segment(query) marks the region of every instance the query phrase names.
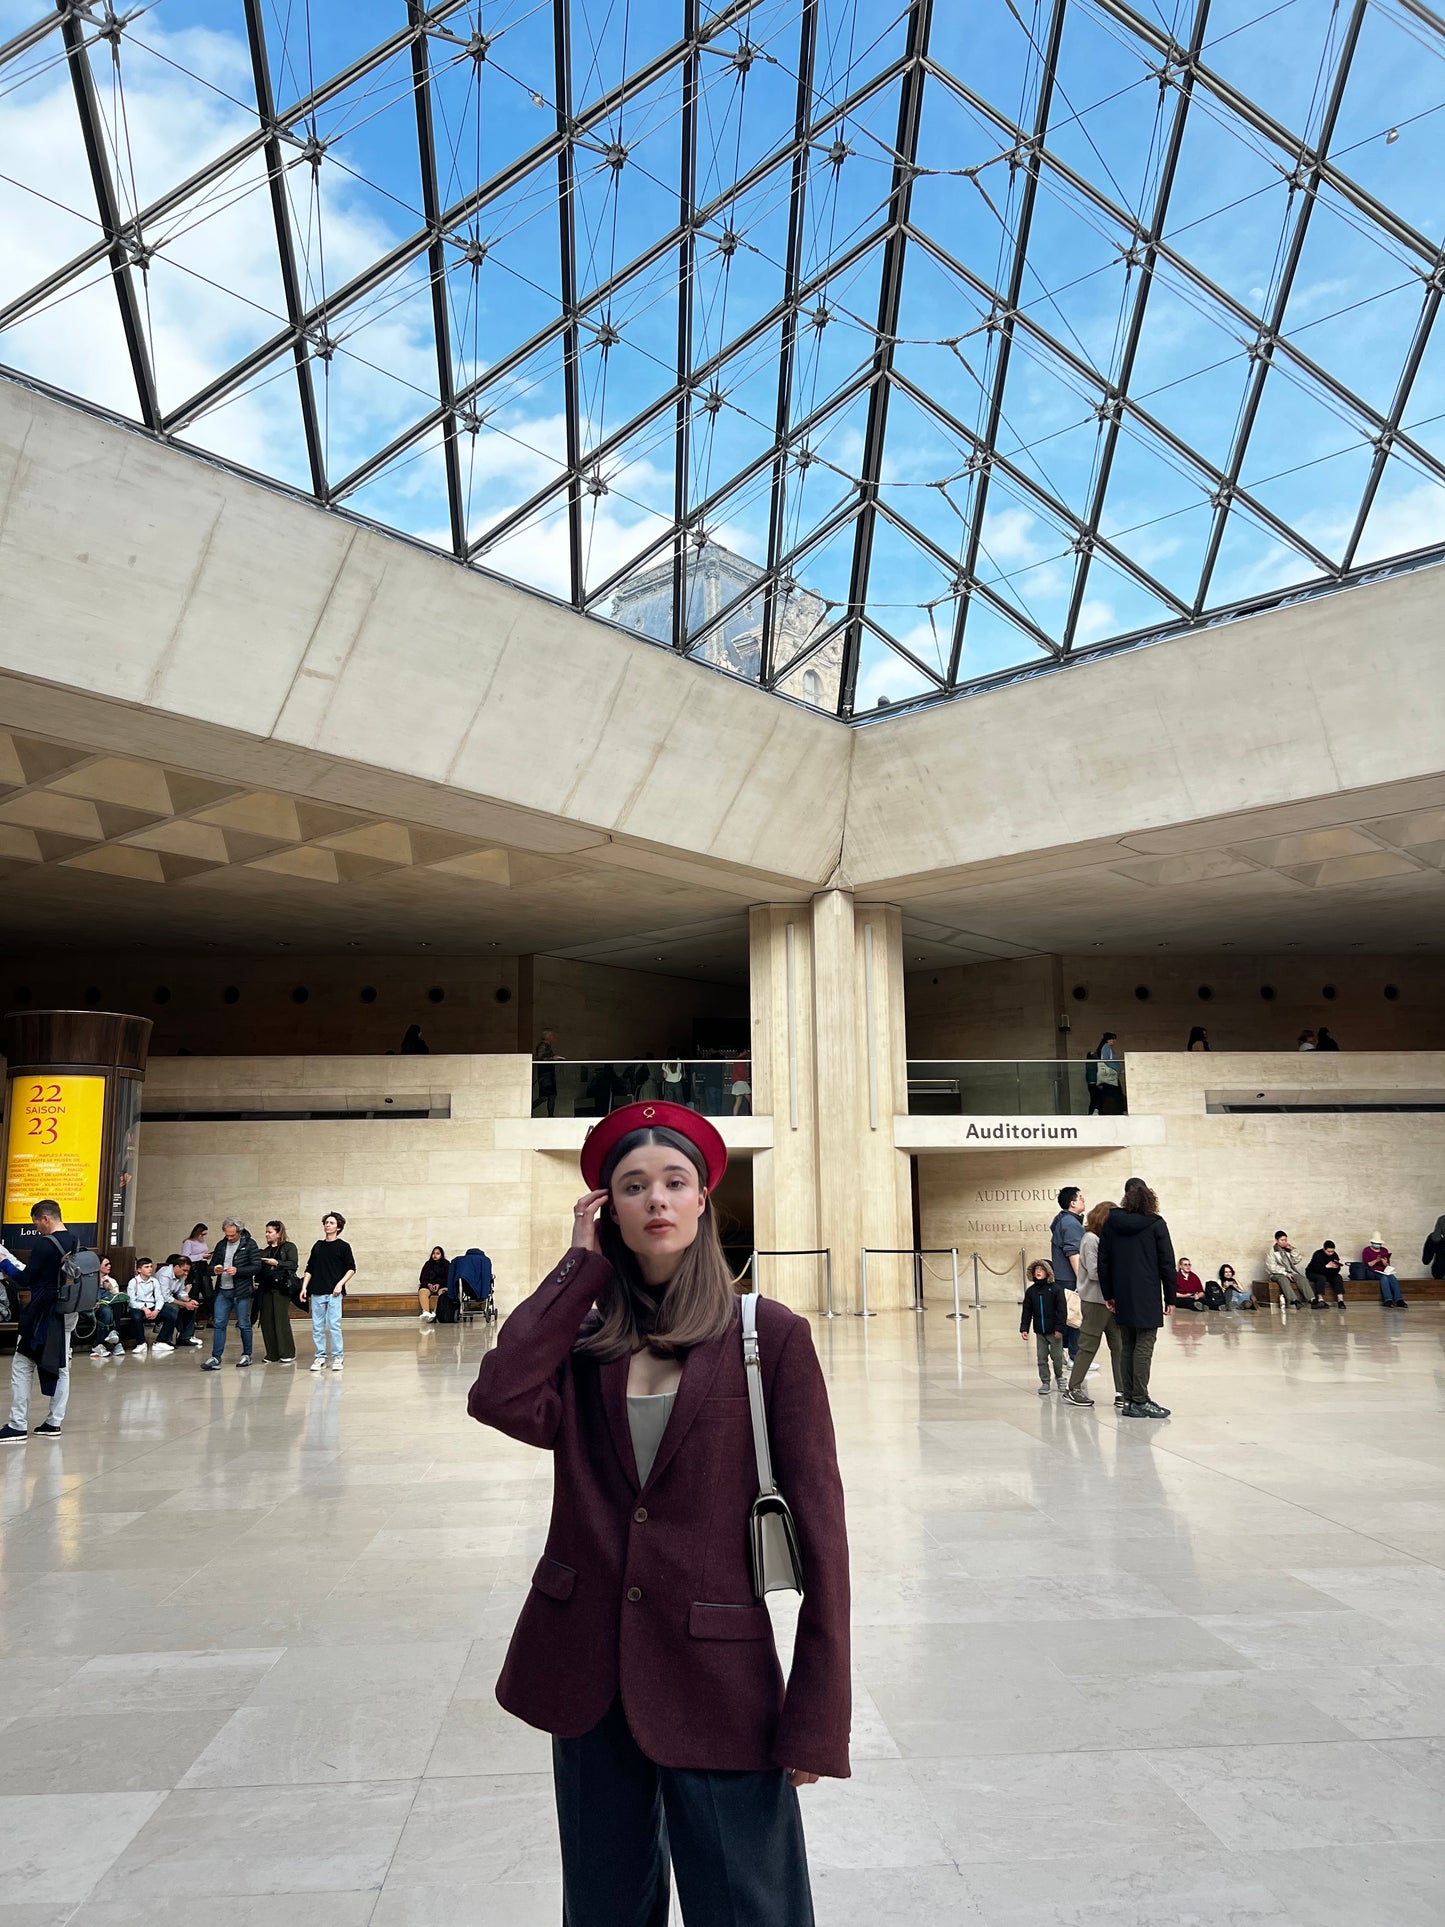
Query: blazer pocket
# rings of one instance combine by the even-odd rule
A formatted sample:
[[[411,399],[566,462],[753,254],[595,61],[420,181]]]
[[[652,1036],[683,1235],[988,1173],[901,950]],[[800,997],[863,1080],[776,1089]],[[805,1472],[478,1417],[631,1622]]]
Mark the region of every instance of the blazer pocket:
[[[772,1628],[768,1612],[764,1606],[695,1602],[690,1607],[689,1630],[692,1637],[704,1639],[749,1641],[771,1638]]]
[[[545,1556],[539,1560],[530,1583],[534,1589],[555,1600],[564,1601],[571,1596],[575,1584],[576,1570]]]

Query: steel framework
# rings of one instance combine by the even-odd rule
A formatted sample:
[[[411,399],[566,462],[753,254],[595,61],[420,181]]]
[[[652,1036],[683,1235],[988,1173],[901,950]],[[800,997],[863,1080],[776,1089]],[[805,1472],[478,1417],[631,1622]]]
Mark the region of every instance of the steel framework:
[[[48,319],[102,279],[111,283],[135,400],[121,411],[148,433],[184,446],[283,372],[294,390],[310,496],[352,514],[435,455],[447,526],[429,537],[461,563],[514,576],[601,617],[646,574],[667,610],[646,633],[677,652],[738,665],[766,689],[820,703],[847,719],[939,697],[1360,578],[1369,568],[1445,557],[1445,374],[1436,369],[1445,255],[1360,161],[1399,139],[1368,52],[1381,32],[1408,37],[1445,104],[1445,22],[1422,0],[1337,0],[1296,51],[1318,68],[1302,122],[1231,80],[1229,39],[1273,18],[1213,29],[1210,0],[1003,0],[974,10],[1015,78],[1009,97],[949,65],[944,0],[654,0],[651,36],[592,0],[396,0],[394,31],[318,77],[312,34],[348,13],[341,0],[223,0],[212,10],[250,72],[249,105],[185,65],[162,0],[124,12],[110,0],[62,0],[0,48],[0,125],[16,103],[69,101],[89,193],[37,155],[15,194],[67,206],[94,229],[81,251],[0,289],[0,364],[92,403],[83,357],[58,372],[45,358]],[[251,344],[177,401],[152,313],[150,274],[189,229],[236,205],[264,188],[282,310]],[[1317,296],[1302,284],[1323,201],[1399,284],[1358,290],[1341,313],[1418,299],[1404,352],[1363,383],[1317,343]],[[1219,211],[1261,202],[1278,228],[1274,264],[1245,299],[1175,213],[1182,178],[1203,191],[1190,142],[1207,132],[1265,170],[1268,187],[1220,194]],[[333,450],[322,394],[337,356],[367,368],[368,335],[411,293],[423,297],[435,384],[396,419],[348,420],[347,456]],[[1180,361],[1178,381],[1227,365],[1238,374],[1238,412],[1218,460],[1178,424],[1161,382],[1139,377],[1162,289],[1217,332],[1218,363]],[[133,129],[163,98],[138,78],[162,62],[197,99],[222,97],[253,123],[143,203],[135,184]],[[419,182],[416,218],[383,182],[393,229],[371,258],[329,286],[320,232],[345,178],[367,184],[378,149],[358,143],[370,125]],[[1187,581],[1147,525],[1120,526],[1134,453],[1171,472],[1206,531]],[[508,328],[482,232],[526,204],[538,287],[555,288],[539,326]],[[1341,448],[1282,462],[1262,425],[1274,400],[1337,423]],[[1123,98],[1156,102],[1136,192],[1126,195],[1094,136],[1117,135]],[[718,607],[697,608],[695,559],[710,541],[756,544]],[[1113,275],[1048,259],[1047,218],[1115,250]],[[491,111],[531,97],[549,131],[500,155],[489,143]],[[1082,340],[1060,299],[1092,279],[1116,307],[1110,327]],[[1339,455],[1363,463],[1364,484],[1343,504],[1307,478]],[[556,443],[526,443],[547,369],[556,369]],[[1078,401],[1075,420],[1053,423],[1028,390],[1033,370]],[[1090,434],[1086,475],[1057,483],[1055,442]],[[1252,588],[1224,559],[1235,537],[1269,546]],[[502,444],[526,445],[528,483],[498,495]],[[511,567],[519,540],[552,543],[566,563]],[[1096,626],[1112,582],[1145,619]],[[1390,489],[1414,492],[1398,541],[1381,515]],[[950,126],[966,126],[979,155],[942,156]],[[667,353],[650,350],[647,315],[666,304]],[[654,186],[669,195],[676,217],[634,215]],[[907,350],[934,350],[948,378],[929,381]],[[946,288],[965,325],[948,323],[923,288]],[[919,214],[917,183],[928,176],[947,197]],[[730,325],[734,283],[763,290]],[[627,354],[632,374],[608,387],[609,357]],[[984,219],[992,251],[970,242],[967,216]],[[465,266],[470,322],[456,308]]]

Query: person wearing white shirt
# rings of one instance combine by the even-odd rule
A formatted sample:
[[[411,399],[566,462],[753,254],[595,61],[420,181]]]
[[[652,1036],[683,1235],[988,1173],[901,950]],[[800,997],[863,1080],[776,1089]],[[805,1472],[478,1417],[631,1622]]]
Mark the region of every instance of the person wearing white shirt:
[[[132,1356],[145,1356],[148,1340],[154,1340],[156,1355],[167,1355],[175,1348],[165,1340],[165,1332],[161,1322],[167,1301],[156,1276],[156,1267],[153,1259],[143,1258],[137,1261],[137,1270],[127,1286],[127,1297],[138,1340]]]
[[[200,1300],[191,1291],[189,1283],[190,1263],[182,1254],[172,1253],[156,1273],[155,1282],[162,1294],[161,1337],[169,1345],[197,1348],[202,1341],[194,1335]]]

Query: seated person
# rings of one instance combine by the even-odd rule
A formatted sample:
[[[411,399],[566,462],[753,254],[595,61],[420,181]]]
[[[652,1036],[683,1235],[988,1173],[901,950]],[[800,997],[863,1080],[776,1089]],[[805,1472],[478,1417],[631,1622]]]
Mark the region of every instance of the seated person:
[[[1191,1261],[1186,1257],[1181,1257],[1178,1261],[1176,1276],[1176,1295],[1178,1300],[1196,1308],[1202,1307],[1204,1298],[1204,1282],[1192,1269]]]
[[[94,1314],[96,1326],[94,1344],[90,1354],[93,1359],[124,1356],[124,1347],[116,1330],[115,1312],[124,1301],[118,1284],[111,1272],[111,1259],[105,1257],[100,1260],[99,1294]]]
[[[1379,1284],[1381,1304],[1406,1308],[1392,1264],[1392,1253],[1384,1243],[1381,1234],[1377,1231],[1372,1234],[1371,1241],[1362,1250],[1362,1262]]]
[[[155,1275],[164,1300],[160,1321],[160,1336],[167,1346],[200,1346],[201,1341],[194,1335],[200,1303],[199,1296],[191,1292],[189,1283],[190,1263],[181,1253],[171,1253]]]
[[[1218,1267],[1217,1282],[1222,1291],[1226,1307],[1230,1309],[1254,1311],[1256,1307],[1252,1289],[1238,1280],[1233,1264],[1223,1263]]]
[[[1278,1293],[1282,1309],[1286,1304],[1302,1306],[1313,1301],[1313,1293],[1307,1286],[1286,1231],[1278,1230],[1275,1234],[1273,1244],[1265,1258],[1267,1280],[1273,1290]],[[1317,1301],[1323,1305],[1323,1298]]]
[[[1310,1258],[1305,1275],[1317,1295],[1333,1293],[1337,1307],[1344,1308],[1346,1302],[1343,1287],[1345,1275],[1344,1265],[1333,1240],[1326,1239]]]
[[[145,1355],[148,1341],[154,1341],[157,1355],[169,1354],[175,1347],[165,1341],[161,1321],[166,1301],[156,1277],[155,1260],[141,1257],[137,1262],[137,1269],[127,1288],[127,1300],[137,1339],[133,1355]]]
[[[435,1322],[438,1297],[448,1289],[450,1268],[444,1249],[438,1245],[433,1247],[419,1274],[418,1287],[419,1313],[422,1321]]]

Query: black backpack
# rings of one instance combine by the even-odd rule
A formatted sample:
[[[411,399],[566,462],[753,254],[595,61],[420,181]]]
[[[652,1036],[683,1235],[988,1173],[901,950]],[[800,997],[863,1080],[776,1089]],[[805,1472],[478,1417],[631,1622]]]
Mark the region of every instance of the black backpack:
[[[1223,1308],[1225,1304],[1225,1293],[1220,1284],[1215,1280],[1211,1280],[1206,1283],[1203,1296],[1206,1308],[1216,1310]]]
[[[438,1296],[436,1314],[436,1321],[441,1324],[452,1324],[459,1322],[459,1308],[457,1300],[448,1289],[443,1289]]]
[[[64,1316],[85,1314],[94,1311],[100,1295],[100,1259],[93,1250],[78,1249],[68,1253],[52,1233],[49,1239],[61,1253],[61,1264],[57,1295],[57,1307]]]

